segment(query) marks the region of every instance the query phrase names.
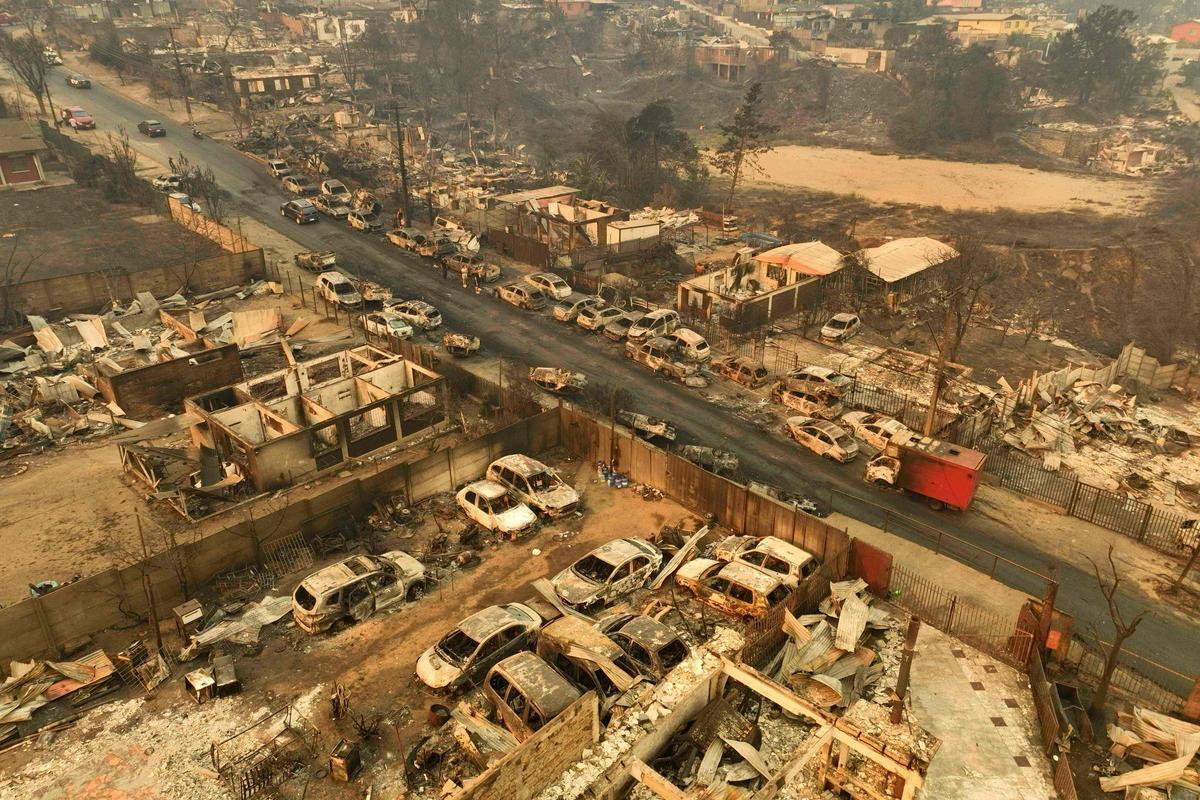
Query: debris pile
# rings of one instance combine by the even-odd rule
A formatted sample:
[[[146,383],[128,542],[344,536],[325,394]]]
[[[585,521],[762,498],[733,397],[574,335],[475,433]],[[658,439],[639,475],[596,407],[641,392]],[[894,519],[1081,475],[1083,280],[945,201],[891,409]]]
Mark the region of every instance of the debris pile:
[[[1131,712],[1118,712],[1116,724],[1109,724],[1110,753],[1120,760],[1120,767],[1130,766],[1135,760],[1144,766],[1099,778],[1100,788],[1106,792],[1126,791],[1126,796],[1134,796],[1140,787],[1153,787],[1164,793],[1158,796],[1194,796],[1200,783],[1200,761],[1196,758],[1200,747],[1200,726],[1148,709],[1135,706]]]

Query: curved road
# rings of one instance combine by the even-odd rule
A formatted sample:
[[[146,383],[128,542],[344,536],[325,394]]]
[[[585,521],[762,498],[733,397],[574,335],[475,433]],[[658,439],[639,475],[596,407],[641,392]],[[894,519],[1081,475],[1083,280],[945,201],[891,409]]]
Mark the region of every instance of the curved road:
[[[638,409],[670,418],[695,440],[737,452],[745,471],[774,485],[828,502],[838,511],[874,525],[883,525],[884,507],[935,528],[940,527],[1035,572],[1046,573],[1054,562],[1060,584],[1058,607],[1075,616],[1081,631],[1094,624],[1104,636],[1112,631],[1090,568],[1061,562],[1033,547],[1003,525],[977,514],[952,515],[936,513],[903,497],[874,489],[861,481],[858,470],[812,457],[775,432],[766,432],[676,383],[669,383],[626,359],[607,340],[483,296],[461,290],[456,281],[445,281],[429,262],[392,246],[381,237],[364,235],[326,219],[315,225],[299,227],[281,218],[277,208],[285,198],[276,180],[268,176],[263,166],[218,140],[193,138],[186,127],[166,119],[153,109],[94,82],[92,90],[74,90],[59,83],[55,89],[56,105],[81,105],[97,118],[100,136],[124,124],[136,149],[165,167],[168,158],[182,152],[192,163],[210,166],[221,186],[233,193],[241,213],[259,220],[308,248],[337,250],[340,265],[393,289],[397,296],[423,298],[439,307],[449,328],[479,336],[492,354],[521,363],[570,366],[586,373],[599,383],[622,386],[634,395]],[[1195,624],[1150,601],[1139,592],[1125,590],[1120,597],[1126,619],[1142,609],[1149,611],[1132,643],[1132,649],[1185,674],[1200,675],[1200,635]],[[1024,570],[1001,564],[996,579],[1037,597],[1043,592],[1043,581]],[[136,134],[138,120],[160,118],[168,130],[167,138],[150,140]],[[930,532],[897,526],[893,520],[887,530],[928,547]],[[988,572],[992,561],[970,552],[953,552],[941,551]],[[1176,683],[1177,692],[1188,689]]]

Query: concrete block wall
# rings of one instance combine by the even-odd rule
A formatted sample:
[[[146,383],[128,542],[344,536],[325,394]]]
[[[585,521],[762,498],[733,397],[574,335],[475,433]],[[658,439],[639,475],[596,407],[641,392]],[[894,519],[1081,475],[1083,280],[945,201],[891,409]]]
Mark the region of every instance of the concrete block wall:
[[[180,413],[183,408],[183,399],[242,381],[244,377],[237,345],[232,343],[197,352],[192,356],[130,369],[113,375],[96,374],[97,387],[108,401],[115,402],[134,419],[154,419],[169,413]]]

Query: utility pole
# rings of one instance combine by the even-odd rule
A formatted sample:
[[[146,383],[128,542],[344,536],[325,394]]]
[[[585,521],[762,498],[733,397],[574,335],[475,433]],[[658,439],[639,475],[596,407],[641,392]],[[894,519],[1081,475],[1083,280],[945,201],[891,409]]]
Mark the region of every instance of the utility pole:
[[[961,287],[956,287],[953,292],[948,292],[945,303],[941,340],[938,344],[938,356],[936,364],[933,386],[923,427],[923,436],[932,437],[936,426],[938,406],[940,402],[940,396],[945,384],[946,356],[946,349],[954,336],[954,307],[959,301],[958,297]]]
[[[158,652],[163,652],[163,646],[158,613],[152,582],[149,572],[152,567],[149,551],[146,543],[140,515],[135,513],[135,517],[143,554],[143,559],[141,571],[144,591],[147,599],[148,609],[151,619],[151,626],[154,634]]]
[[[188,83],[183,71],[178,52],[178,48],[173,35],[174,27],[168,27],[170,42],[179,80],[180,82],[188,120],[189,124],[194,125],[192,110],[190,104]]]
[[[890,720],[894,725],[901,722],[910,677],[911,665],[921,624],[920,618],[915,616],[910,618],[906,634],[897,680],[895,691],[892,701]]]
[[[402,184],[402,204],[404,216],[404,226],[412,225],[408,181],[407,170],[405,158],[404,139],[406,128],[402,128],[400,121],[400,112],[399,105],[394,103],[392,107],[396,131],[399,166],[399,170]]]

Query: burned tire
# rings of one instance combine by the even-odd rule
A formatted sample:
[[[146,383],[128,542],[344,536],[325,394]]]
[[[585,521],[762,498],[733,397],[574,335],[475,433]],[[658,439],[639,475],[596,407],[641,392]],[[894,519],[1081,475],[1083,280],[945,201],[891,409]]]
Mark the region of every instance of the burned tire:
[[[421,599],[426,594],[426,588],[424,582],[418,582],[409,588],[406,597],[407,600],[411,602]]]

